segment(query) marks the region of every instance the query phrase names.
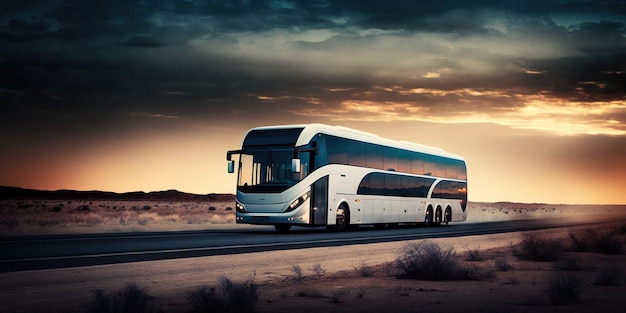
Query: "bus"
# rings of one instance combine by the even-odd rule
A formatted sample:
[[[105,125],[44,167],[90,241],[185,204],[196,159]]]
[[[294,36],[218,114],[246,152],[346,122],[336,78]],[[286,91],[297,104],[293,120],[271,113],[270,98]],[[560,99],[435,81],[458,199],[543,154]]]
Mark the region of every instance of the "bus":
[[[378,228],[403,224],[423,224],[429,226],[465,221],[467,217],[467,173],[465,160],[461,157],[437,148],[409,142],[386,139],[373,134],[344,127],[318,124],[257,127],[249,130],[245,136],[240,149],[227,151],[228,173],[237,173],[236,206],[236,223],[263,225],[273,225],[279,232],[286,232],[293,226],[325,227],[329,230],[342,231],[350,226],[373,225]]]

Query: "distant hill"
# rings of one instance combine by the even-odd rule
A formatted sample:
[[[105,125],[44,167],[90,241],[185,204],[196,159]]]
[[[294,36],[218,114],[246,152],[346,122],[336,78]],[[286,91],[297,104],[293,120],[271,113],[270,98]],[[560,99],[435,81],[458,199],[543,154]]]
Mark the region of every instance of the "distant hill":
[[[216,193],[201,195],[182,192],[175,190],[148,192],[139,191],[135,192],[119,193],[103,191],[86,191],[64,190],[49,191],[29,189],[25,189],[17,187],[0,186],[0,200],[80,200],[108,200],[137,201],[234,201],[235,197],[233,194],[216,194]]]

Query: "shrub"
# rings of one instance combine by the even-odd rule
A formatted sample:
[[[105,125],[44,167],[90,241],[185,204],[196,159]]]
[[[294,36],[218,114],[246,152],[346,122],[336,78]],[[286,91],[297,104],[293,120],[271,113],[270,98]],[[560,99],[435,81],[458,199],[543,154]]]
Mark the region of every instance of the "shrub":
[[[453,248],[442,250],[437,244],[427,241],[422,241],[414,244],[407,244],[404,248],[401,254],[396,260],[397,266],[400,271],[397,275],[398,278],[405,278],[431,280],[447,280],[470,279],[480,279],[481,275],[475,266],[468,267],[461,265],[456,258],[456,253]]]
[[[514,253],[519,257],[527,260],[544,262],[557,260],[565,249],[561,239],[548,237],[537,233],[525,233],[518,247]]]
[[[193,308],[192,312],[215,313],[245,313],[254,312],[258,301],[258,291],[256,285],[250,281],[246,281],[242,283],[235,283],[223,276],[220,280],[220,289],[211,288],[204,286],[189,294],[189,298]]]
[[[551,281],[547,290],[545,291],[551,303],[555,305],[563,305],[576,303],[580,301],[580,296],[584,288],[584,280],[579,275],[565,274],[558,275]]]
[[[565,271],[592,271],[594,266],[586,264],[577,256],[572,255],[564,258],[560,258],[555,264],[555,269]]]
[[[495,266],[498,271],[508,271],[514,269],[514,266],[509,262],[507,257],[503,257],[501,258],[497,258],[495,261]]]
[[[607,233],[602,234],[596,238],[595,242],[596,250],[601,253],[616,255],[622,253],[622,245],[621,241],[614,233],[610,232],[605,232]]]
[[[298,265],[294,265],[296,264],[292,265],[292,271],[294,272],[296,280],[300,281],[304,279],[304,274],[303,276],[302,268]]]
[[[94,291],[94,296],[92,301],[88,306],[87,311],[97,313],[132,313],[155,312],[155,308],[153,304],[154,298],[147,294],[134,283],[129,283],[125,288],[115,293],[106,294],[103,290],[98,290]]]
[[[614,264],[607,264],[601,267],[595,279],[594,284],[602,286],[614,286],[620,284],[621,272],[620,268]]]
[[[369,277],[373,276],[373,269],[372,271],[371,267],[367,266],[365,262],[361,262],[361,263],[360,267],[354,269],[357,269],[361,277]]]
[[[468,248],[468,256],[467,260],[470,261],[483,261],[484,259],[481,254],[480,248],[479,246],[473,249]]]
[[[569,237],[573,243],[573,247],[574,251],[579,252],[585,252],[591,250],[593,246],[593,241],[596,236],[592,229],[586,229],[585,230],[569,231]]]
[[[317,263],[315,264],[314,264],[312,269],[311,269],[315,274],[319,276],[323,276],[326,272],[326,271],[322,266],[321,264]]]

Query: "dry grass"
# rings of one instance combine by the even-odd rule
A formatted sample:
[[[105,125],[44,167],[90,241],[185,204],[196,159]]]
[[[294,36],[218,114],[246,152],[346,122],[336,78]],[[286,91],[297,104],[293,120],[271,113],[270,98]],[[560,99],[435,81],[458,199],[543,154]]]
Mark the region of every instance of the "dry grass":
[[[473,264],[463,264],[453,248],[442,249],[439,245],[429,241],[420,241],[416,243],[407,244],[396,260],[396,264],[399,271],[397,275],[398,278],[403,278],[425,280],[479,280],[493,276],[493,272],[484,270]]]
[[[102,290],[98,290],[94,291],[92,302],[86,305],[87,312],[94,313],[149,313],[156,312],[156,306],[154,297],[146,293],[144,290],[133,283],[128,283],[126,287],[116,292],[107,293]]]
[[[197,289],[189,294],[189,300],[193,308],[191,312],[196,313],[250,313],[254,312],[258,301],[259,295],[256,284],[250,281],[240,282],[234,282],[226,277],[221,277],[219,288],[203,286]]]
[[[90,227],[95,231],[116,231],[133,230],[152,227],[176,227],[183,229],[193,226],[221,224],[234,224],[234,217],[233,204],[229,202],[193,202],[159,201],[152,202],[142,201],[98,201],[64,200],[1,200],[0,205],[0,213],[4,217],[0,222],[0,234],[41,233],[50,233],[67,231],[73,229],[83,232],[90,232]]]

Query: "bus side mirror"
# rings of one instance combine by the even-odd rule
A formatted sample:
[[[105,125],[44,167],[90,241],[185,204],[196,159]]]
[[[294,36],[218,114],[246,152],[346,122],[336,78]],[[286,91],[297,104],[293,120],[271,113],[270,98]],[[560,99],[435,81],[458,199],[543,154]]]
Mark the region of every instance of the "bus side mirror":
[[[233,160],[229,160],[228,163],[228,173],[234,173],[235,165],[235,161]]]
[[[295,158],[293,159],[292,160],[292,172],[297,173],[301,172],[300,171],[301,163],[300,164],[300,159]]]

